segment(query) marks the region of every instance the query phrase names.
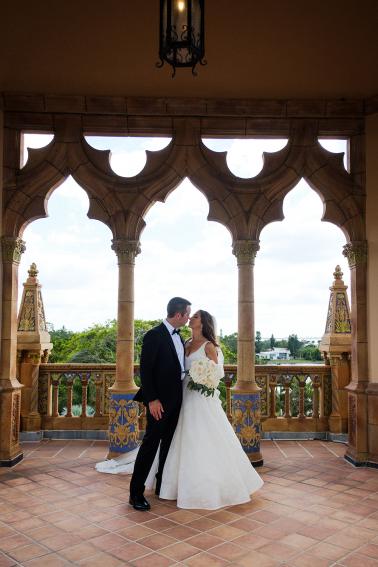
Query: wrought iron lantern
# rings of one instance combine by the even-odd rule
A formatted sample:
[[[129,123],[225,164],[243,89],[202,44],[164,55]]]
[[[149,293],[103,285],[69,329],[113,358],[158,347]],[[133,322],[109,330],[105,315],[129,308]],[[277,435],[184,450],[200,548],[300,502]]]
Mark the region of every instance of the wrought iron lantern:
[[[160,39],[159,54],[160,60],[157,64],[158,67],[162,67],[165,61],[172,66],[173,70],[172,77],[176,75],[176,68],[183,67],[192,68],[192,74],[196,75],[195,68],[198,63],[205,66],[204,53],[204,0],[160,0]]]

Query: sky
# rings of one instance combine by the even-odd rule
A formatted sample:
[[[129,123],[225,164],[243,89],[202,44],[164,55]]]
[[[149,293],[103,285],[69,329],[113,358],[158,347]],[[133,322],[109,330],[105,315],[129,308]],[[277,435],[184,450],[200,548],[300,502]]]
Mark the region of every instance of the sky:
[[[214,314],[223,335],[237,332],[237,272],[236,259],[232,253],[230,232],[223,226],[207,220],[209,207],[206,198],[186,179],[170,194],[165,203],[156,203],[145,216],[146,226],[141,237],[141,254],[136,258],[135,275],[135,318],[156,319],[165,317],[167,300],[178,294],[192,301],[192,310],[204,309]],[[255,261],[255,328],[265,337],[283,338],[295,332],[300,338],[321,337],[324,331],[333,272],[338,263],[342,268],[345,283],[349,286],[349,268],[342,253],[345,237],[337,226],[321,221],[323,206],[317,194],[302,180],[286,197],[284,203],[284,221],[269,224],[261,233],[260,248]],[[101,222],[87,219],[89,203],[86,193],[69,177],[51,196],[48,203],[48,218],[36,220],[27,227],[23,235],[27,248],[21,259],[19,301],[30,264],[35,261],[38,269],[47,320],[56,330],[62,326],[75,332],[117,317],[118,268],[116,255],[111,249],[112,232]],[[110,164],[115,172],[124,176],[135,176],[144,167],[146,160],[145,150],[158,150],[169,144],[169,139],[87,137],[87,141],[98,149],[112,149]],[[231,171],[240,177],[253,177],[262,169],[262,151],[276,151],[286,145],[286,140],[203,140],[213,151],[227,151],[227,163]],[[25,134],[25,147],[40,147],[50,142],[51,136]],[[329,139],[324,145],[331,151],[346,151],[346,141]],[[28,159],[25,148],[24,163]]]

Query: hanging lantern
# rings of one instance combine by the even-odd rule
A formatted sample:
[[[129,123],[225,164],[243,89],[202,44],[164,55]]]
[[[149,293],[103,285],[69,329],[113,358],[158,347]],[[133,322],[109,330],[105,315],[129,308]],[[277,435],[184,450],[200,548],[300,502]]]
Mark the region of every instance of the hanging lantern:
[[[169,63],[173,69],[172,77],[174,77],[178,67],[191,67],[193,75],[196,75],[195,68],[198,63],[205,66],[204,53],[204,0],[160,0],[160,41],[159,52],[160,62],[156,65],[161,68],[165,62]]]

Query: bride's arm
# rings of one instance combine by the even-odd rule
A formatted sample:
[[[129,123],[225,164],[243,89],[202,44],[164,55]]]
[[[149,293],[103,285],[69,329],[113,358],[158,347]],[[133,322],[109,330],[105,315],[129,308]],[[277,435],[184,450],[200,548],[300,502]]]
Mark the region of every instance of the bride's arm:
[[[205,345],[205,352],[207,357],[211,360],[217,364],[218,364],[218,357],[216,348],[213,343],[209,342]]]

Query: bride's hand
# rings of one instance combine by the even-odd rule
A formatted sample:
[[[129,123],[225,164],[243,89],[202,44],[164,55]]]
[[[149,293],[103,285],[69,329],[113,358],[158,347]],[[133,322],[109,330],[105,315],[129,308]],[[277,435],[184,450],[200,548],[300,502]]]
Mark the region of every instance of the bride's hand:
[[[160,400],[157,399],[150,402],[149,403],[149,410],[154,419],[159,420],[162,418],[162,414],[164,413],[164,410]]]

